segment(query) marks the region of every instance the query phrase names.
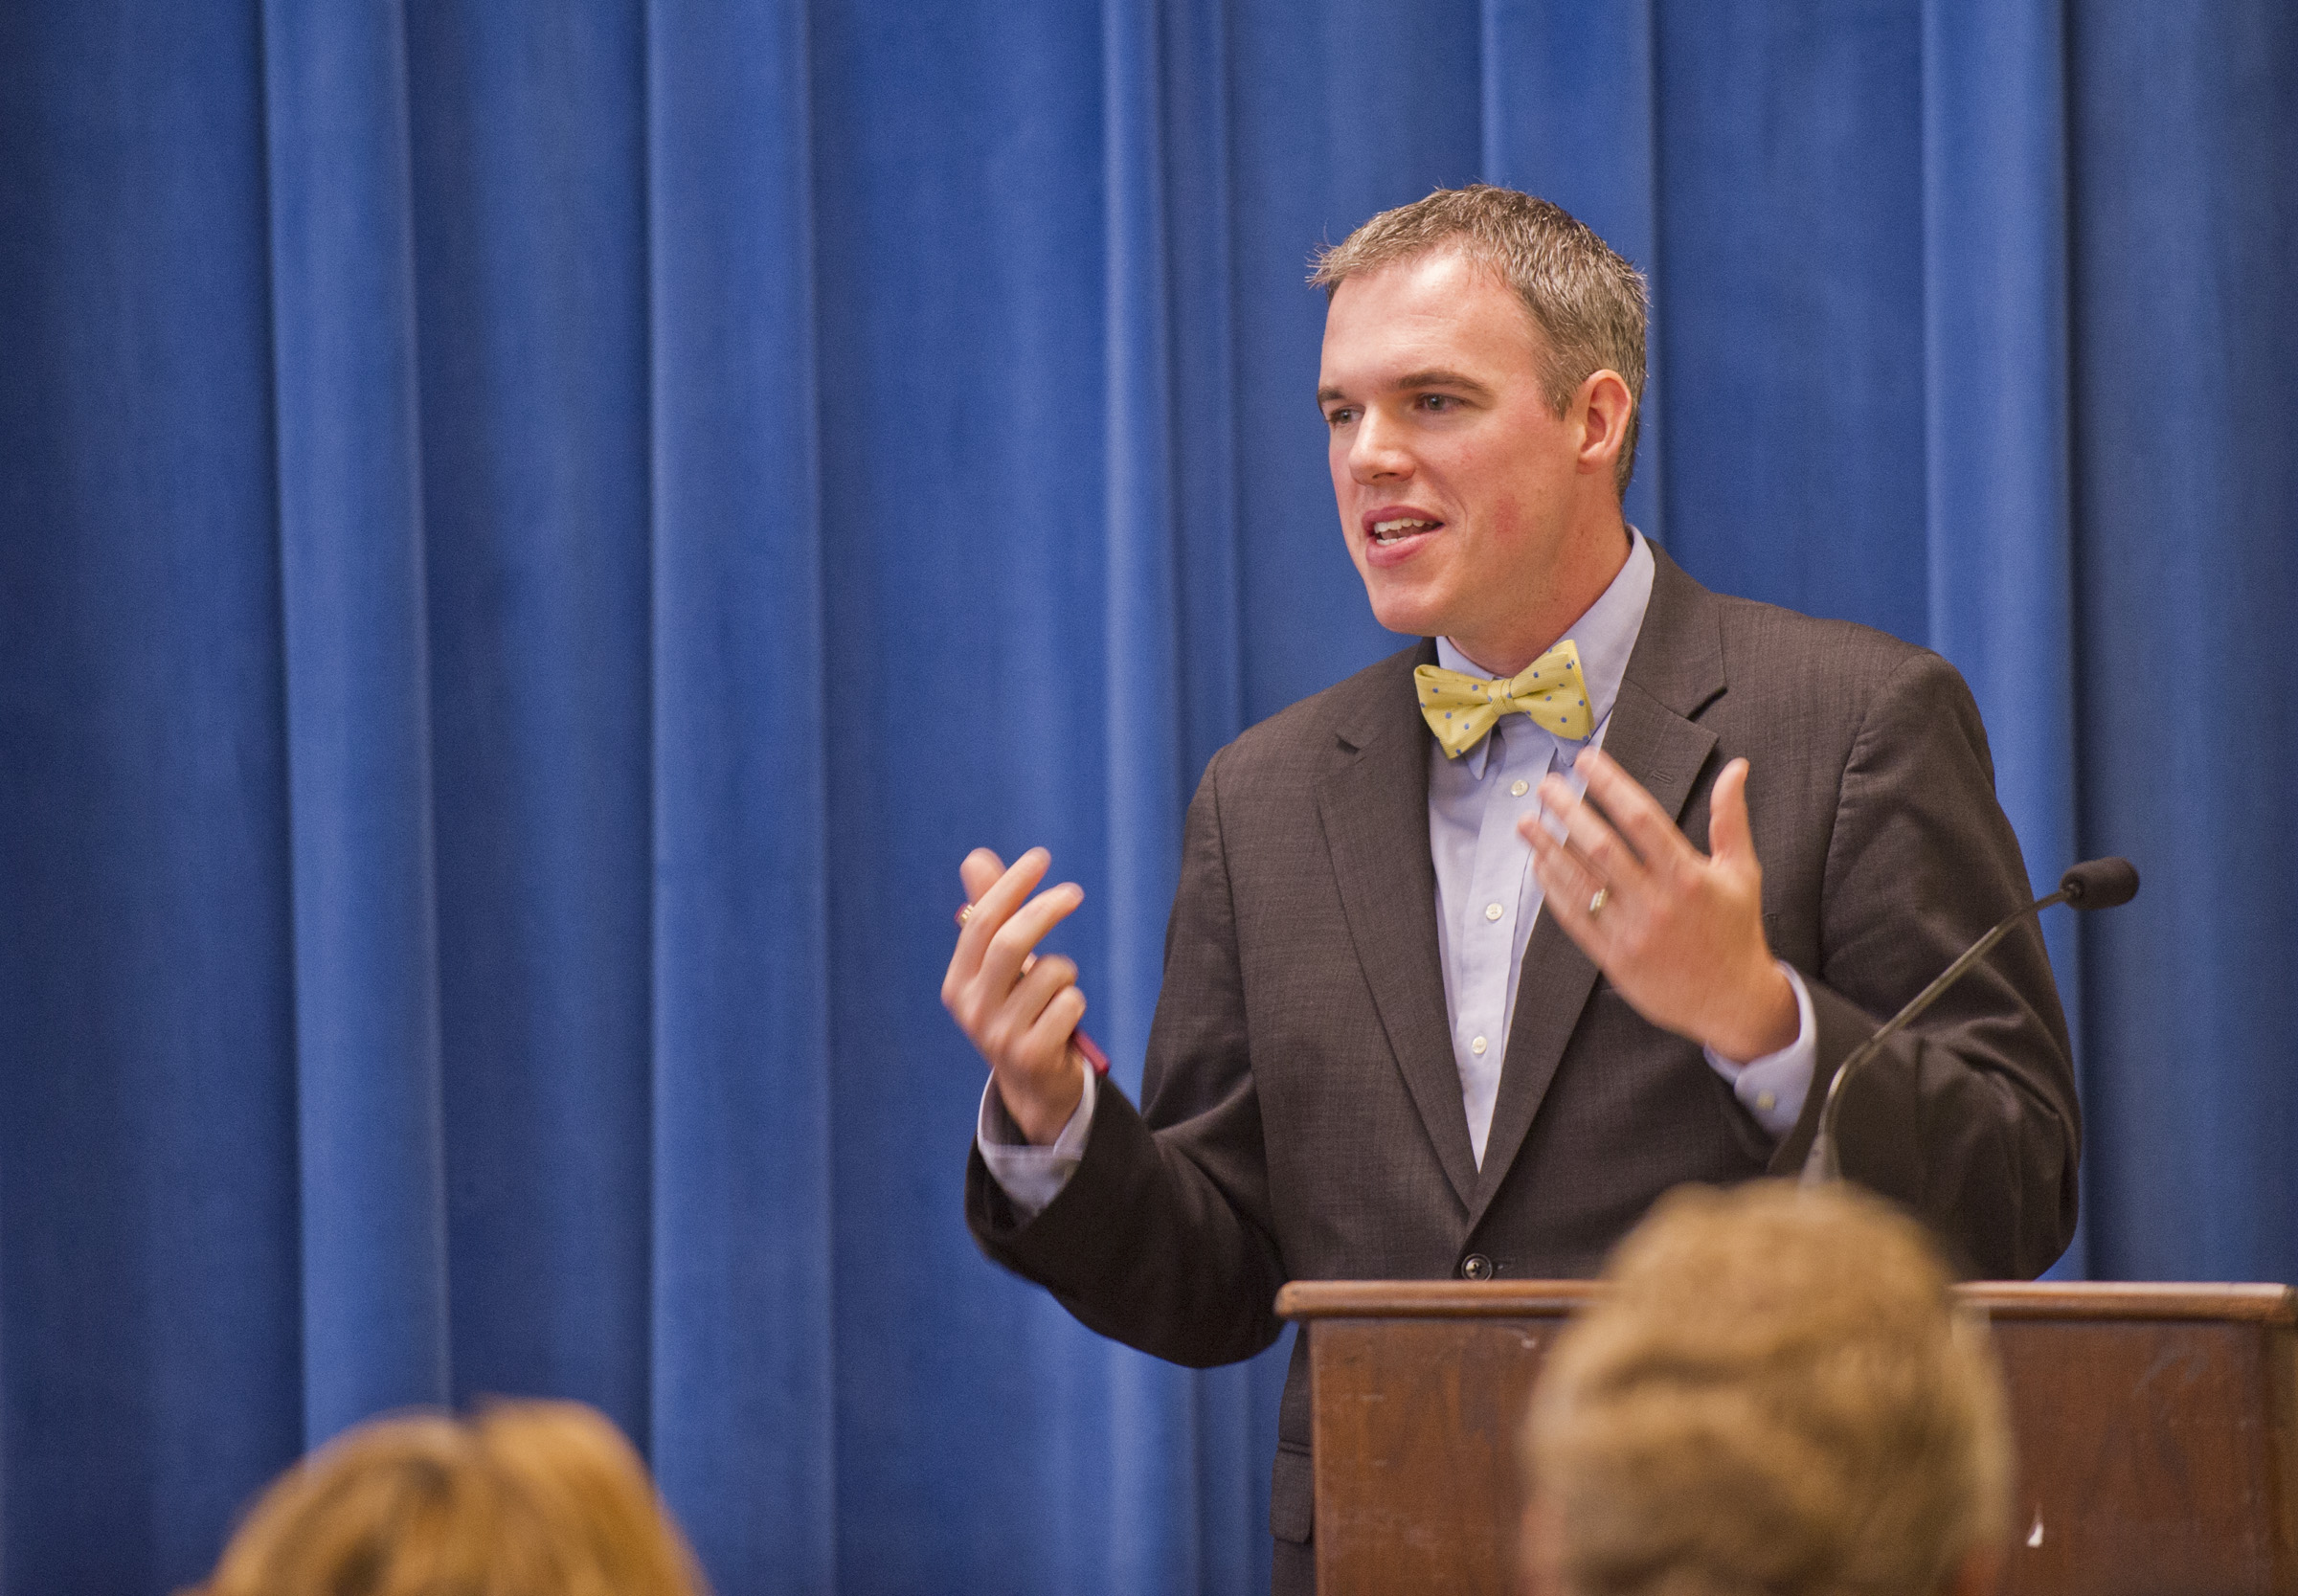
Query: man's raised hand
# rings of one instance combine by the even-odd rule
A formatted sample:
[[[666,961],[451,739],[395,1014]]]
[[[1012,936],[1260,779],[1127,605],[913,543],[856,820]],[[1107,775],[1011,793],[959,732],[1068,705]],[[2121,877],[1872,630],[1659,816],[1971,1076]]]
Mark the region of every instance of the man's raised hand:
[[[1741,1064],[1787,1046],[1796,1039],[1800,1017],[1792,987],[1768,950],[1761,918],[1761,869],[1754,851],[1745,795],[1748,764],[1733,759],[1718,776],[1711,796],[1710,856],[1699,853],[1652,797],[1611,757],[1589,749],[1574,764],[1595,804],[1585,803],[1559,776],[1550,775],[1540,789],[1543,812],[1519,821],[1545,896],[1543,905],[1633,1007],[1654,1023],[1698,1042]],[[1559,842],[1541,821],[1560,820],[1566,836]]]
[[[959,871],[970,905],[942,988],[943,1004],[988,1064],[1008,1114],[1032,1144],[1052,1143],[1081,1101],[1085,1062],[1070,1045],[1086,1008],[1074,963],[1062,955],[1035,957],[1034,947],[1084,899],[1081,887],[1067,882],[1030,896],[1051,865],[1048,851],[1033,847],[1008,867],[985,847],[969,853]]]

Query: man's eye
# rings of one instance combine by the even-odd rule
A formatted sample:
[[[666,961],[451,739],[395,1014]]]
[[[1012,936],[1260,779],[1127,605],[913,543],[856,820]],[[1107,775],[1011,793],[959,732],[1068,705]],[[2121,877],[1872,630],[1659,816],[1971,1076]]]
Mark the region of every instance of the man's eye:
[[[1423,408],[1439,413],[1447,412],[1456,407],[1459,401],[1453,395],[1439,393],[1422,394],[1421,401]]]
[[[1327,424],[1337,426],[1355,420],[1357,414],[1353,408],[1345,407],[1339,407],[1326,412]]]

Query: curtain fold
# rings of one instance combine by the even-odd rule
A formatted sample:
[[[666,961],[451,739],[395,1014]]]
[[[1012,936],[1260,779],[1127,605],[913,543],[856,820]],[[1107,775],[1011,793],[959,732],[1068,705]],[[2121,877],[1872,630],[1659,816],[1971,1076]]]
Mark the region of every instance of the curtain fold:
[[[2074,612],[2075,602],[2068,393],[2067,166],[2063,18],[2060,0],[1992,4],[1926,0],[1923,82],[1927,641],[1963,671],[1989,727],[1998,795],[2018,834],[2038,896],[2077,858]],[[2066,910],[2045,913],[2043,930],[2083,1058],[2080,922]],[[2082,1223],[2056,1272],[2080,1278],[2088,1244]]]
[[[1098,908],[1109,948],[1094,1023],[1129,1067],[1116,1076],[1138,1101],[1139,1069],[1160,980],[1159,917],[1178,880],[1184,681],[1179,663],[1187,645],[1179,598],[1182,577],[1176,343],[1178,308],[1172,287],[1170,225],[1177,217],[1167,165],[1169,78],[1161,6],[1151,0],[1102,0],[1102,209],[1105,233],[1103,570],[1107,904]],[[1106,1357],[1108,1520],[1103,1567],[1085,1583],[1112,1589],[1188,1589],[1202,1558],[1195,1515],[1199,1437],[1188,1372],[1112,1349]],[[1243,1478],[1230,1478],[1230,1494],[1248,1494]]]
[[[261,25],[253,11],[166,7],[124,17],[74,8],[0,7],[0,1580],[10,1591],[165,1590],[195,1574],[251,1487],[302,1447],[304,1432],[293,939],[272,384]]]
[[[396,8],[264,6],[263,39],[274,382],[295,1000],[305,1441],[314,1444],[374,1410],[447,1398],[449,1369],[438,931],[417,358],[414,223],[406,35]]]
[[[838,1114],[873,1112],[868,1069],[835,1070],[828,998],[829,888],[839,862],[828,853],[823,549],[822,544],[808,23],[800,6],[740,8],[650,0],[646,27],[651,451],[652,1141],[651,1450],[661,1482],[723,1589],[768,1592],[839,1589],[842,1459],[836,1417],[842,1358],[831,1140]]]
[[[1852,0],[1836,5],[1430,0],[1406,26],[1375,0],[1028,0],[886,10],[858,0],[177,4],[103,0],[0,10],[0,1575],[4,1587],[163,1592],[201,1575],[248,1495],[306,1445],[387,1406],[535,1392],[595,1402],[642,1444],[721,1591],[1254,1591],[1267,1578],[1267,1475],[1285,1346],[1230,1370],[1179,1371],[1098,1339],[971,1249],[958,1203],[982,1070],[935,1000],[966,848],[1047,845],[1088,898],[1052,941],[1077,961],[1120,1088],[1138,1091],[1184,807],[1208,756],[1242,729],[1388,651],[1337,533],[1314,391],[1323,303],[1303,282],[1310,251],[1382,208],[1480,176],[1551,194],[1652,275],[1652,384],[1631,515],[1708,583],[1927,641],[1961,666],[1987,714],[2002,795],[2039,882],[2083,852],[2129,853],[2148,884],[2133,910],[2048,933],[2079,1038],[2089,1136],[2084,1230],[2062,1270],[2117,1278],[2298,1276],[2291,792],[2298,789],[2298,26],[2264,0],[2174,13],[2131,0]]]
[[[1481,175],[1485,181],[1538,191],[1586,223],[1656,285],[1661,278],[1656,151],[1655,0],[1586,8],[1554,0],[1482,0],[1480,53]],[[1657,536],[1663,522],[1659,492],[1665,400],[1656,340],[1647,349],[1647,384],[1638,421],[1638,465],[1623,507],[1630,524]]]
[[[639,1435],[647,1425],[648,1199],[647,410],[642,51],[636,15],[625,11],[425,7],[407,10],[433,778],[444,1111],[449,1331],[455,1398],[541,1384],[593,1402]]]
[[[2146,875],[2139,909],[2085,927],[2083,1001],[2090,1125],[2089,1263],[2104,1277],[2298,1278],[2298,1053],[2289,1021],[2298,980],[2298,926],[2287,898],[2298,869],[2290,815],[2298,781],[2298,669],[2289,644],[2298,600],[2298,19],[2285,7],[2242,5],[2180,11],[2122,0],[2067,13],[2074,322],[2069,366],[2073,416],[2080,835],[2086,852],[2127,851]],[[2157,663],[2174,663],[2182,686],[2163,703],[2152,703],[2138,677]]]
[[[1830,8],[1823,22],[1800,6],[1659,0],[1654,33],[1660,278],[1654,315],[1667,443],[1658,460],[1665,543],[1695,576],[1745,596],[1866,623],[1915,641],[1927,639],[1924,453],[1922,47],[1918,6],[1865,0]]]

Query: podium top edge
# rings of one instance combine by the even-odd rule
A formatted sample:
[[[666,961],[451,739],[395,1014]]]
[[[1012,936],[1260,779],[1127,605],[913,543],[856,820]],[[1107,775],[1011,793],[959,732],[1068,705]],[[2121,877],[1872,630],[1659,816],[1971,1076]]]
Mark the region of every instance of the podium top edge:
[[[1971,1282],[1956,1288],[1963,1299],[1999,1320],[2214,1320],[2286,1326],[2298,1322],[2298,1293],[2287,1285],[2234,1283],[2015,1282]],[[1281,1287],[1274,1305],[1277,1315],[1296,1322],[1339,1318],[1531,1318],[1566,1316],[1601,1292],[1600,1283],[1589,1280],[1469,1281],[1440,1280],[1373,1280],[1365,1281],[1295,1281]]]
[[[1294,1281],[1280,1288],[1275,1303],[1276,1315],[1295,1321],[1337,1317],[1532,1317],[1567,1315],[1599,1293],[1601,1287],[1593,1280],[1543,1280],[1533,1281],[1371,1280],[1365,1281]]]
[[[1957,1287],[1960,1295],[1996,1319],[2061,1319],[2218,1320],[2288,1326],[2298,1321],[2298,1293],[2287,1285],[2268,1283],[2079,1282],[1973,1282]]]

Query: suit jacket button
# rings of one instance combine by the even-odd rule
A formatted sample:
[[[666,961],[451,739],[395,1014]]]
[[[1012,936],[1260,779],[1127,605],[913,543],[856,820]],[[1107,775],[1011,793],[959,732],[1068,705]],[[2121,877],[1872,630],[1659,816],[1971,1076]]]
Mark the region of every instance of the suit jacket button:
[[[1461,1277],[1471,1280],[1483,1280],[1491,1278],[1495,1272],[1495,1267],[1488,1257],[1480,1253],[1472,1253],[1463,1259],[1459,1267]]]

